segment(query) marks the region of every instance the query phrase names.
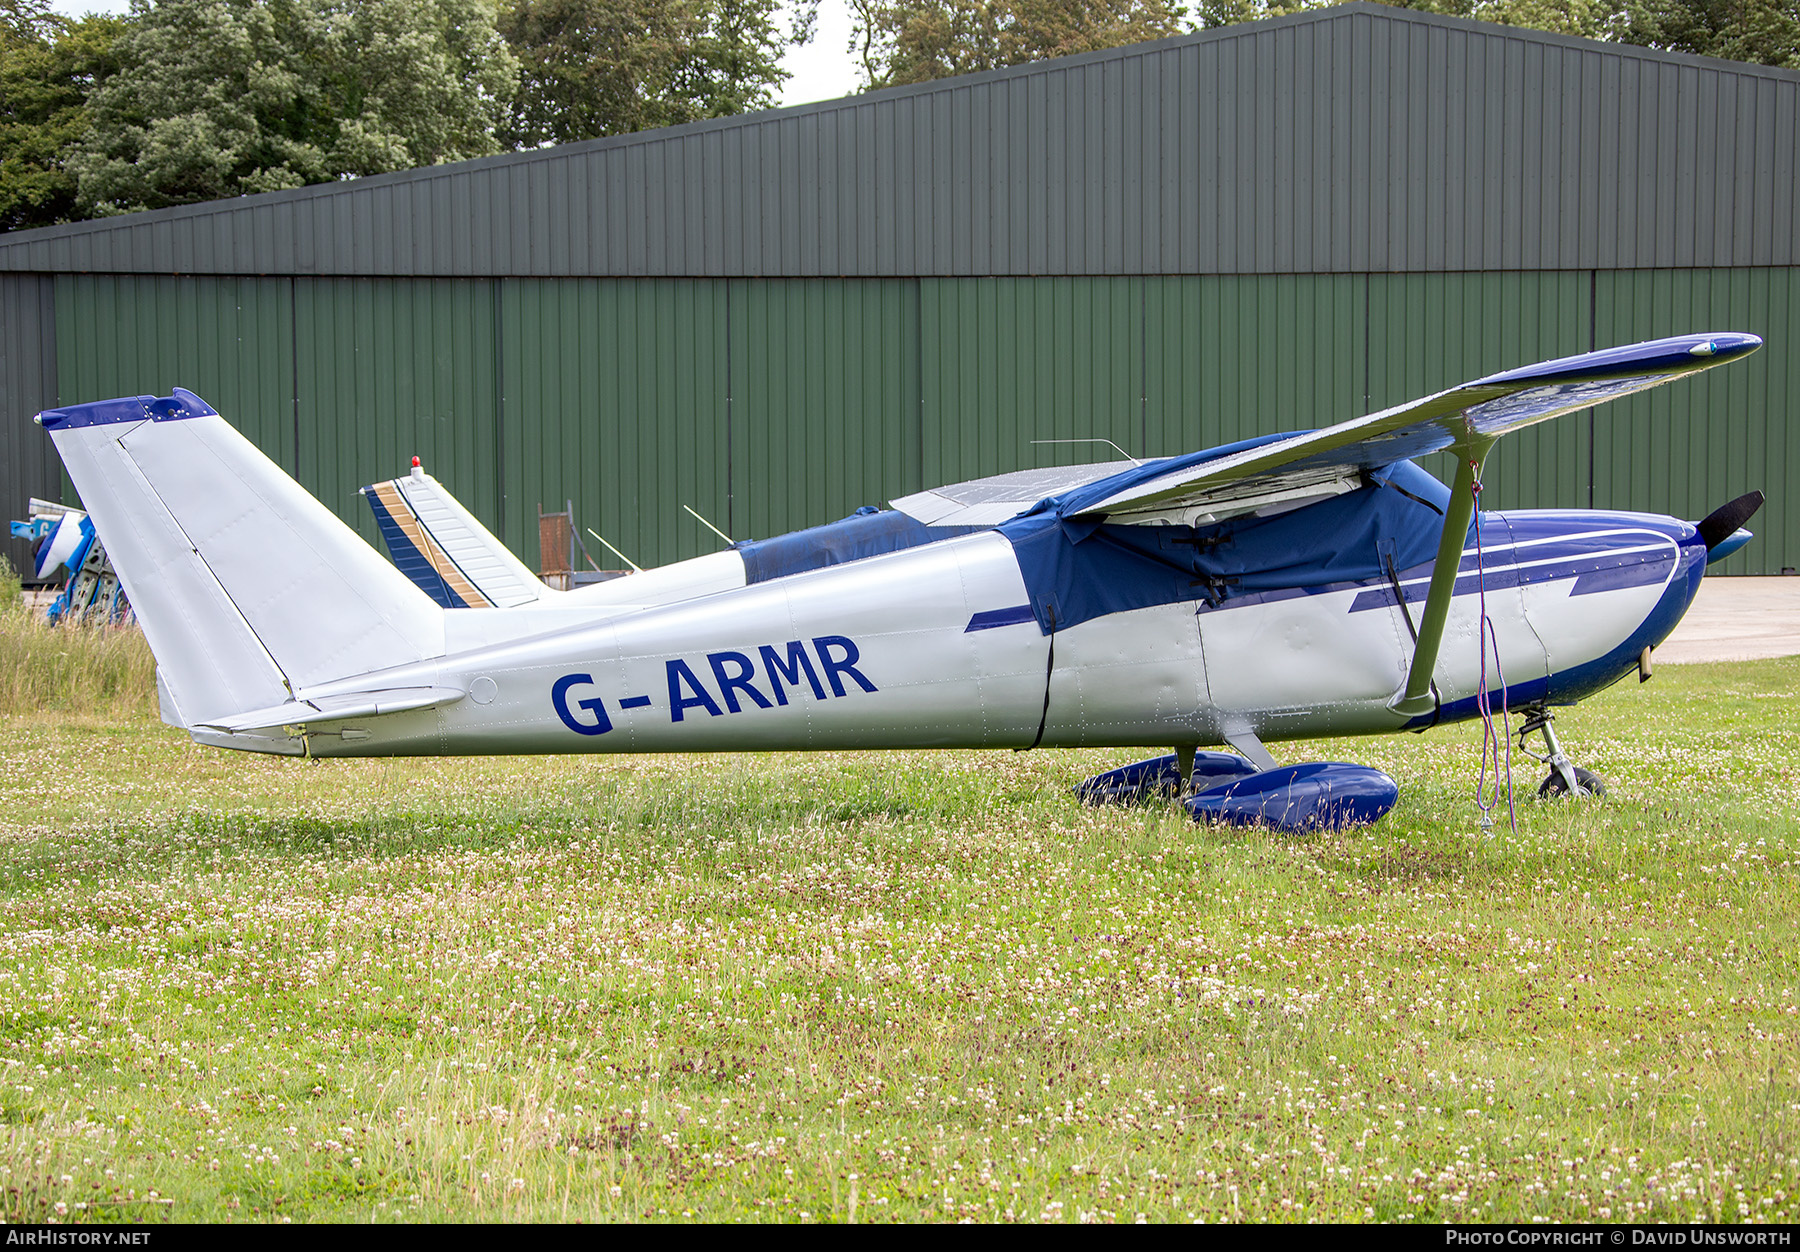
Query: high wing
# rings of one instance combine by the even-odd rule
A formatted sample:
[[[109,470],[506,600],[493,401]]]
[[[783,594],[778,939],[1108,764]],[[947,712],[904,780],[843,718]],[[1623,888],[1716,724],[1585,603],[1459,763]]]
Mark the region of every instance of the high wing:
[[[1389,409],[1319,430],[1134,465],[1128,462],[1027,471],[938,488],[892,501],[894,507],[932,526],[995,525],[1052,499],[1063,517],[1105,517],[1109,522],[1206,524],[1258,509],[1354,490],[1365,472],[1434,452],[1465,446],[1482,450],[1509,431],[1626,396],[1744,355],[1762,345],[1759,337],[1735,332],[1674,337],[1554,360],[1486,377]]]
[[[1083,465],[1024,470],[926,490],[890,501],[892,507],[927,525],[991,526],[1007,521],[1040,501],[1087,484],[1106,479],[1135,467],[1140,463],[1126,460]]]

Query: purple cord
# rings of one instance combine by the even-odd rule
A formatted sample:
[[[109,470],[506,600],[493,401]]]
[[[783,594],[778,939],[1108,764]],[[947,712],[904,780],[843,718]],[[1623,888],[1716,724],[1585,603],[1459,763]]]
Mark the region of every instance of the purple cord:
[[[1505,773],[1510,825],[1513,835],[1517,835],[1516,812],[1513,787],[1511,738],[1507,690],[1501,663],[1498,638],[1486,609],[1484,556],[1481,535],[1480,482],[1477,477],[1472,484],[1480,614],[1478,634],[1479,676],[1476,698],[1484,729],[1484,739],[1475,795],[1478,808],[1484,816],[1484,828],[1491,825],[1488,816],[1497,800],[1501,772],[1500,743],[1505,745]],[[1493,644],[1495,674],[1499,681],[1502,697],[1502,735],[1496,736],[1487,678],[1487,650],[1490,639]],[[1484,798],[1487,770],[1491,761],[1494,771],[1492,798]]]

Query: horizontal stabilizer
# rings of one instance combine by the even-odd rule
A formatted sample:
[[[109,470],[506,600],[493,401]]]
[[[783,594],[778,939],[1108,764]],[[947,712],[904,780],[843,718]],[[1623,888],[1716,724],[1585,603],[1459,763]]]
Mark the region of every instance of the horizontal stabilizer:
[[[406,688],[339,694],[302,699],[198,724],[197,728],[215,730],[232,734],[403,712],[451,704],[463,698],[464,693],[457,688]]]

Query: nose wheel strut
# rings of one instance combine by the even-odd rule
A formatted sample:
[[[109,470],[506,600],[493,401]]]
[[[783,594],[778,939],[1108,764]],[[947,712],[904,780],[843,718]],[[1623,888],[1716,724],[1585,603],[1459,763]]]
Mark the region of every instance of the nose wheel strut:
[[[1550,772],[1538,789],[1541,798],[1554,798],[1566,795],[1601,797],[1605,795],[1604,782],[1599,776],[1585,769],[1576,767],[1562,751],[1553,727],[1555,716],[1546,706],[1533,706],[1525,711],[1527,716],[1518,731],[1521,751],[1549,767]],[[1535,732],[1541,732],[1546,750],[1543,754],[1533,751],[1526,740]]]

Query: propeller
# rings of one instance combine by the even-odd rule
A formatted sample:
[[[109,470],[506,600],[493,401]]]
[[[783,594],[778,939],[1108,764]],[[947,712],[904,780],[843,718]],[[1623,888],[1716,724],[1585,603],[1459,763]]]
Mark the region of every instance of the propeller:
[[[1709,564],[1734,551],[1751,537],[1748,532],[1742,532],[1743,537],[1733,542],[1743,526],[1763,505],[1766,496],[1760,491],[1751,491],[1718,508],[1697,524],[1697,529],[1709,553]]]

